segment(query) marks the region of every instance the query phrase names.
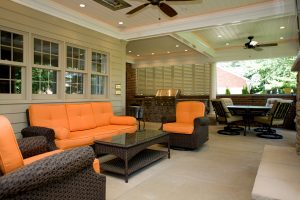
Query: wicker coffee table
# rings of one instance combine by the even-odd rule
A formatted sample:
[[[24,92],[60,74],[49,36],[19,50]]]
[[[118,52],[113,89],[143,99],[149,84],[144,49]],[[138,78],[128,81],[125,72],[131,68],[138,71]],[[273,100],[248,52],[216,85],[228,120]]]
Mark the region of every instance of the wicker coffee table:
[[[125,182],[128,183],[128,176],[134,172],[164,157],[168,156],[170,159],[170,153],[169,136],[167,133],[157,130],[146,130],[142,131],[138,131],[135,133],[129,133],[118,135],[112,137],[96,140],[95,141],[95,151],[97,155],[102,154],[114,154],[117,158],[101,163],[101,170],[103,170],[123,175],[125,176]],[[148,149],[149,146],[161,143],[167,143],[167,151]]]

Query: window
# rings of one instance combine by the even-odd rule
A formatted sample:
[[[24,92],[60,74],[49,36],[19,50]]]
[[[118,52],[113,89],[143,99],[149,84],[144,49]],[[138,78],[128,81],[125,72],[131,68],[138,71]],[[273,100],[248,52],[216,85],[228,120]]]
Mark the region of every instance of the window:
[[[56,42],[34,38],[34,66],[32,69],[32,94],[46,94],[50,95],[57,94],[57,81],[59,62],[59,44]]]
[[[91,94],[94,95],[105,95],[106,92],[105,89],[107,86],[108,75],[107,70],[108,72],[107,59],[107,55],[100,53],[96,52],[92,52],[92,65],[91,84]]]
[[[67,67],[66,65],[65,82],[65,93],[68,94],[84,94],[84,82],[86,70],[86,50],[84,49],[72,46],[67,46],[66,59]]]
[[[83,90],[84,84],[83,85],[84,75],[82,73],[78,73],[66,72],[65,75],[65,80],[66,94],[83,94]]]
[[[21,67],[6,65],[0,65],[0,93],[11,94],[21,94],[22,88],[21,80],[22,76],[22,71]]]
[[[18,62],[23,62],[23,35],[18,34],[0,30],[0,34],[1,38],[0,43],[1,49],[0,54],[1,60],[4,60]]]

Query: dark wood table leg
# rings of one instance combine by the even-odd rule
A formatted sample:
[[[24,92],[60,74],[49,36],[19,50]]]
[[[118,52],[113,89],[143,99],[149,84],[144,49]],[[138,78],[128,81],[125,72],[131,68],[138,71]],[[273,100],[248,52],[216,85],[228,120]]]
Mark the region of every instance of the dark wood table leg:
[[[128,183],[128,155],[126,150],[125,157],[125,161],[124,159],[125,163],[125,182]]]
[[[170,136],[168,136],[168,159],[170,159]]]

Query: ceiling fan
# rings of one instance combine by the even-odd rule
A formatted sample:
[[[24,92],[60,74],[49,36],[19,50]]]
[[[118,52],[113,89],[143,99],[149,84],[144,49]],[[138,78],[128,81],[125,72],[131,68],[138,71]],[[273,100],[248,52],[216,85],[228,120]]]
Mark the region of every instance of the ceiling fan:
[[[264,50],[260,47],[265,47],[276,46],[279,44],[277,43],[265,43],[261,44],[256,41],[252,40],[254,39],[254,36],[250,36],[248,37],[249,41],[244,45],[245,47],[243,48],[248,49],[252,49],[258,51]]]
[[[167,15],[170,17],[173,17],[177,15],[177,12],[171,7],[167,4],[163,2],[166,1],[194,1],[192,0],[146,0],[150,3],[146,3],[139,6],[126,13],[127,14],[132,14],[142,9],[151,4],[152,5],[158,6],[160,9],[162,11]]]

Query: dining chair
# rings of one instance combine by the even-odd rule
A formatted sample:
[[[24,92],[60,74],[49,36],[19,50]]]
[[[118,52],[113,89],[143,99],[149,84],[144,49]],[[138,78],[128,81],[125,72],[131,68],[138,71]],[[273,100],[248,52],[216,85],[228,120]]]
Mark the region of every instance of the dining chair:
[[[219,134],[230,135],[238,135],[241,133],[239,132],[244,130],[244,128],[237,126],[236,123],[243,120],[242,116],[240,116],[232,115],[226,106],[233,105],[232,100],[229,98],[222,98],[220,99],[215,99],[211,100],[216,116],[216,121],[219,123],[224,123],[228,125],[226,126],[225,126],[223,130],[219,130],[218,132]]]
[[[292,104],[292,100],[282,100],[274,103],[271,110],[269,114],[265,116],[258,116],[254,118],[254,121],[259,123],[263,125],[264,126],[260,129],[256,129],[258,138],[259,137],[271,139],[281,139],[284,137],[281,135],[276,133],[276,130],[271,128],[272,126],[276,126],[283,125],[286,115],[287,115]]]

